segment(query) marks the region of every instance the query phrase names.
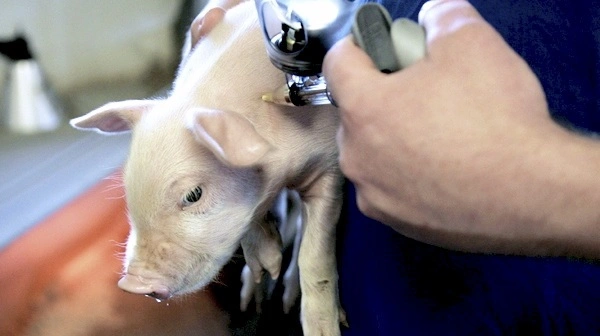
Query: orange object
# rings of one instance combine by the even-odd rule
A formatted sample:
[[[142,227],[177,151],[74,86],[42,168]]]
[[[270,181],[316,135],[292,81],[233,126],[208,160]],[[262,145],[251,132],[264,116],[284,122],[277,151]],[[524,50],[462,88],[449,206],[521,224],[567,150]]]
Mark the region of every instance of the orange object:
[[[0,252],[0,287],[3,293],[0,302],[0,335],[104,335],[127,334],[162,335],[187,335],[193,330],[194,335],[228,335],[228,315],[219,309],[211,292],[206,290],[179,300],[173,300],[159,304],[148,298],[123,292],[116,287],[122,268],[120,258],[129,228],[127,221],[123,187],[115,186],[118,173],[103,181],[16,240]]]

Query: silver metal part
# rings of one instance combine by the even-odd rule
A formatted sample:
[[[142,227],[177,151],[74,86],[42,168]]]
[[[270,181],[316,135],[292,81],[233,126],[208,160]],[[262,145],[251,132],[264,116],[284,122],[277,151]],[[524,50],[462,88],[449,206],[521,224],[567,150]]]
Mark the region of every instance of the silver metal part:
[[[312,76],[320,73],[324,56],[333,44],[349,34],[352,23],[352,16],[364,1],[358,0],[255,0],[258,15],[263,31],[267,52],[272,63],[286,73],[299,76]]]
[[[264,94],[263,100],[273,103],[298,106],[327,104],[334,103],[328,91],[325,80],[321,73],[324,56],[334,43],[352,33],[355,41],[370,57],[379,69],[385,73],[395,72],[421,59],[425,54],[425,32],[417,23],[406,19],[399,19],[393,22],[387,10],[381,5],[374,3],[364,4],[365,0],[255,0],[268,55],[272,63],[286,74],[287,87],[284,86],[272,93]]]
[[[296,106],[313,105],[319,105],[330,104],[326,84],[324,77],[320,75],[310,76],[296,76],[287,74],[286,76],[289,90],[290,102]]]

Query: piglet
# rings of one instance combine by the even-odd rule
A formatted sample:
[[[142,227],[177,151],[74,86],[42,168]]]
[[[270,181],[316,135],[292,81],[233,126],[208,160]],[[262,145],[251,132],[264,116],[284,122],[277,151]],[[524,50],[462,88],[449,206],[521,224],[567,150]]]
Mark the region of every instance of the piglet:
[[[260,230],[247,234],[244,240],[261,243],[253,245],[257,248],[256,256],[261,260],[272,261],[281,265],[282,251],[287,250],[292,251],[291,256],[282,280],[283,289],[282,302],[283,313],[289,314],[300,293],[299,280],[298,257],[303,234],[301,211],[302,213],[302,202],[297,192],[285,189],[279,195],[270,213],[269,219],[274,225],[266,231]],[[240,293],[240,310],[245,312],[250,302],[254,299],[256,312],[261,313],[264,297],[271,299],[278,281],[262,281],[265,276],[257,279],[256,266],[249,263],[244,266],[241,276],[242,286]],[[269,234],[273,228],[277,230],[277,235]],[[251,239],[257,235],[259,239]],[[244,253],[248,255],[247,248]],[[257,270],[262,271],[262,267]]]
[[[281,190],[287,188],[297,191],[302,201],[303,235],[298,258],[300,274],[302,327],[305,335],[340,335],[339,324],[344,315],[339,306],[335,252],[335,230],[341,207],[341,174],[338,166],[335,136],[339,120],[334,107],[284,107],[262,102],[262,94],[274,91],[283,81],[283,74],[271,64],[265,51],[253,1],[248,1],[231,8],[225,13],[219,7],[205,13],[206,22],[216,22],[210,32],[201,37],[182,61],[171,91],[165,99],[112,102],[70,122],[74,127],[108,133],[132,131],[131,147],[123,172],[131,230],[127,243],[123,277],[118,286],[127,291],[165,299],[199,290],[210,282],[242,243],[245,254],[254,248],[255,268],[265,268],[275,277],[280,269],[260,259],[260,245],[253,236],[272,242],[270,237],[260,237],[260,233],[271,227],[266,215]]]

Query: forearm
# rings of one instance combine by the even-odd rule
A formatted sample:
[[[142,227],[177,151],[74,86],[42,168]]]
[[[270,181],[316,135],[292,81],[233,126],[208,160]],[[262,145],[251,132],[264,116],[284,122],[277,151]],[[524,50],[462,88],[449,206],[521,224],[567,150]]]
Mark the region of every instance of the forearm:
[[[560,254],[600,258],[600,141],[565,132],[559,137],[553,138],[555,145],[549,148],[556,148],[555,152],[547,153],[551,158],[547,160],[547,169],[553,175],[547,175],[540,171],[538,183],[547,184],[548,188],[542,189],[546,194],[540,195],[541,201],[548,200],[543,212],[547,217],[547,221],[558,237],[560,245],[565,247],[564,251],[556,251]]]
[[[566,131],[550,122],[542,127],[523,131],[521,140],[496,144],[492,155],[484,149],[478,149],[476,144],[464,150],[472,153],[470,159],[453,162],[428,168],[426,174],[438,175],[440,181],[453,181],[450,183],[436,186],[434,195],[430,193],[418,196],[430,204],[430,212],[423,217],[429,224],[417,223],[418,230],[412,225],[389,218],[389,223],[399,231],[412,237],[438,245],[466,251],[534,255],[566,255],[600,258],[600,142]],[[429,226],[432,230],[422,230]]]
[[[506,204],[506,209],[501,205],[496,208],[507,213],[499,213],[498,219],[515,222],[512,224],[498,221],[497,225],[517,225],[512,232],[517,235],[513,239],[532,237],[523,241],[523,251],[533,254],[552,255],[583,255],[596,258],[600,256],[600,165],[600,142],[563,130],[554,124],[538,130],[541,134],[529,144],[523,143],[522,157],[514,156],[513,169],[505,173],[514,175],[500,180],[505,182],[490,186],[490,190],[494,188],[506,189],[505,199],[497,199],[493,201]],[[514,148],[512,154],[520,152]]]

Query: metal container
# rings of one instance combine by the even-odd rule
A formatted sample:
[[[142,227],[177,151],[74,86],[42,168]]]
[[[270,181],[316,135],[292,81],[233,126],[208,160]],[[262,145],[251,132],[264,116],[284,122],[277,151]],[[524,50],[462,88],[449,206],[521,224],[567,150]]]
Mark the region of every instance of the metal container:
[[[57,101],[45,78],[44,74],[38,63],[31,55],[24,39],[19,37],[13,41],[3,43],[0,52],[10,59],[8,65],[7,79],[5,83],[5,92],[2,100],[1,121],[3,128],[18,133],[35,133],[51,131],[59,127],[62,119],[62,114],[58,107]]]

